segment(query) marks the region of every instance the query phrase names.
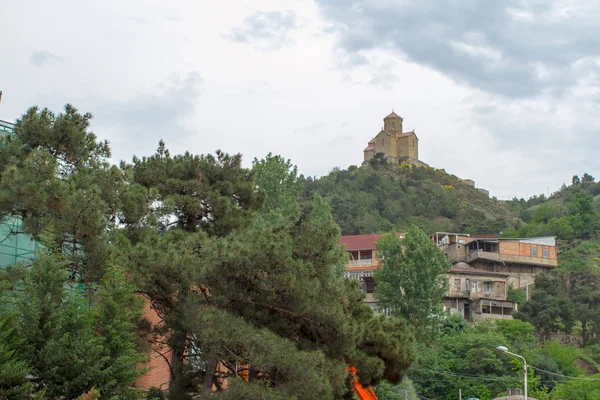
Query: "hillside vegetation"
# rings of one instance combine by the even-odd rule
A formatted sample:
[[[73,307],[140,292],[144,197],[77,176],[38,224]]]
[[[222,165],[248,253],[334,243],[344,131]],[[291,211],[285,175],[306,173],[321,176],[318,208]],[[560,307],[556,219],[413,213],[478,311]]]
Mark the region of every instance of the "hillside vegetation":
[[[506,203],[490,197],[485,193],[465,183],[455,176],[429,167],[411,167],[407,165],[373,164],[360,167],[352,166],[345,170],[335,168],[328,175],[318,179],[309,179],[305,182],[304,199],[310,199],[315,192],[329,201],[334,218],[341,228],[343,234],[356,234],[379,233],[393,229],[406,230],[414,223],[428,233],[439,231],[478,233],[498,233],[517,224],[518,216],[508,208]]]
[[[573,177],[572,185],[563,187],[548,198],[544,195],[534,196],[527,200],[523,199],[514,199],[508,203],[509,208],[520,217],[521,222],[517,227],[504,232],[504,237],[530,237],[546,235],[556,236],[561,242],[559,261],[560,271],[581,272],[598,272],[600,257],[600,209],[599,205],[600,193],[600,183],[596,183],[594,177],[586,173],[581,179],[577,176]]]

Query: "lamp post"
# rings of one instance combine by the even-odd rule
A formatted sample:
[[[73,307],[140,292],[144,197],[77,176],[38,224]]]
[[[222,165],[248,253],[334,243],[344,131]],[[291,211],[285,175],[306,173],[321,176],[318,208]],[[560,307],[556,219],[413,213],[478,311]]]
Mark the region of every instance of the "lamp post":
[[[524,376],[524,400],[528,400],[528,395],[527,374],[527,363],[525,358],[519,355],[509,352],[507,347],[503,346],[498,346],[497,349],[498,350],[502,352],[513,356],[519,358],[523,360]]]

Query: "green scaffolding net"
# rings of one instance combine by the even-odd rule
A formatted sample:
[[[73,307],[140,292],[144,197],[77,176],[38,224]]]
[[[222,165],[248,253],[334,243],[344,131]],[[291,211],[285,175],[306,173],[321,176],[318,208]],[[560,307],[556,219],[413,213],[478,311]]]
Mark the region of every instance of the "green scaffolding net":
[[[22,222],[20,218],[16,217],[6,217],[0,224],[0,267],[4,268],[10,265],[21,263],[25,264],[31,261],[34,257],[37,250],[41,245],[33,239],[31,235],[21,232],[21,226]]]

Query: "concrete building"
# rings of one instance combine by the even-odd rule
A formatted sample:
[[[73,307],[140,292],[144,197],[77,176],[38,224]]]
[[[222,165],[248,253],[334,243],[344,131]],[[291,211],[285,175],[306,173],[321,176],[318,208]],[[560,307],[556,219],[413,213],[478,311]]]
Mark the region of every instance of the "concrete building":
[[[383,119],[384,125],[378,134],[372,140],[368,142],[368,146],[364,150],[364,162],[368,162],[372,158],[378,153],[382,153],[387,161],[392,163],[399,164],[403,163],[422,166],[427,165],[418,159],[418,138],[414,130],[407,132],[403,132],[403,119],[393,111]]]

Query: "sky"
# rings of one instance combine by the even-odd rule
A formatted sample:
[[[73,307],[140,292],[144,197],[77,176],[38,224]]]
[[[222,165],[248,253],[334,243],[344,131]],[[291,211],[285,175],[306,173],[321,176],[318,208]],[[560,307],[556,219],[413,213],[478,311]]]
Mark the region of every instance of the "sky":
[[[88,0],[0,0],[2,19],[0,26],[0,88],[3,92],[0,119],[14,121],[33,105],[60,112],[66,103],[93,114],[92,128],[99,138],[110,140],[114,162],[152,154],[162,138],[172,153],[211,153],[219,149],[229,153],[242,153],[245,166],[271,152],[292,160],[304,175],[323,176],[335,168],[361,164],[366,143],[380,131],[384,117],[393,110],[404,118],[404,131],[415,129],[419,139],[419,158],[431,166],[476,182],[477,186],[502,199],[551,193],[585,171],[600,179],[600,1],[528,0],[479,1],[475,0],[194,0],[105,0],[101,2]]]

